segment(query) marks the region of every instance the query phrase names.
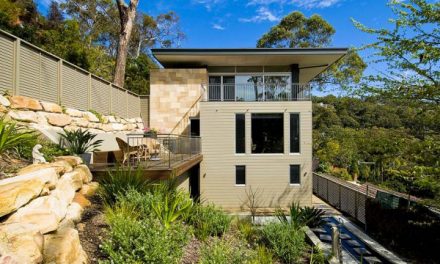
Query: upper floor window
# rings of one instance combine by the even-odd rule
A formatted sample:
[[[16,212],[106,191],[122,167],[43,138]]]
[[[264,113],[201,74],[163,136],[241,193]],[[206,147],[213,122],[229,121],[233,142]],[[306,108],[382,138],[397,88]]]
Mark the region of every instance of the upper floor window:
[[[245,153],[245,114],[236,114],[236,127],[235,125],[236,131],[235,137],[236,143],[236,153]]]
[[[300,114],[296,113],[291,113],[290,116],[290,153],[299,153],[300,151]]]
[[[281,113],[256,113],[251,115],[252,149],[252,153],[284,153],[284,137],[283,114]]]

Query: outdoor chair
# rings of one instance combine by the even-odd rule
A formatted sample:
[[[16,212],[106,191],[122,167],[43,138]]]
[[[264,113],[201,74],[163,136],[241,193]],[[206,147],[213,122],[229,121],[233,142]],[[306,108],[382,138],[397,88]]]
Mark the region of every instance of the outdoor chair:
[[[141,156],[142,155],[148,155],[148,147],[145,145],[131,146],[121,138],[117,137],[116,136],[116,140],[123,157],[122,164],[124,164],[133,156],[134,156],[140,160]]]

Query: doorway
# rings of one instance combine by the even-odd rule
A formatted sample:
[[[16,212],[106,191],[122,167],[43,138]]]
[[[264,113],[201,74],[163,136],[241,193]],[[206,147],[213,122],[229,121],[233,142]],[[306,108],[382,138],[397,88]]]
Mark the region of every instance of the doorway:
[[[190,136],[199,137],[200,135],[200,119],[198,118],[190,118]]]
[[[195,200],[193,201],[198,201],[200,197],[200,164],[197,164],[189,170],[190,175],[189,176],[189,182],[190,196]]]

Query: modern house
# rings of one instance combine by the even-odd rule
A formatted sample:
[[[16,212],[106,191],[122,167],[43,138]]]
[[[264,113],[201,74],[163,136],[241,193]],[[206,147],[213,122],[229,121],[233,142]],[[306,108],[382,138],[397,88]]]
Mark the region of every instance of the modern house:
[[[163,68],[150,71],[150,127],[162,129],[163,133],[181,134],[191,136],[200,136],[203,159],[193,174],[189,178],[187,183],[193,195],[201,194],[202,199],[216,204],[230,210],[240,210],[247,200],[251,192],[258,193],[258,206],[265,208],[286,207],[293,201],[310,206],[312,197],[312,106],[309,82],[346,54],[347,48],[296,48],[294,49],[153,49],[152,53]]]

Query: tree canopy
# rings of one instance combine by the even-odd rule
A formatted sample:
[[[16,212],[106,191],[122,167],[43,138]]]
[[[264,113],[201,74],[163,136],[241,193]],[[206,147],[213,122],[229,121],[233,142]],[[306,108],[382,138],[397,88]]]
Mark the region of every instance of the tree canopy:
[[[257,41],[257,47],[262,48],[290,48],[327,47],[331,45],[332,38],[336,31],[333,26],[320,16],[315,14],[308,18],[298,11],[294,11],[282,19],[279,24],[274,26]],[[355,50],[351,49],[345,57],[334,64],[314,80],[314,87],[320,90],[332,89],[337,88],[348,90],[352,89],[354,84],[359,83],[366,65]]]

